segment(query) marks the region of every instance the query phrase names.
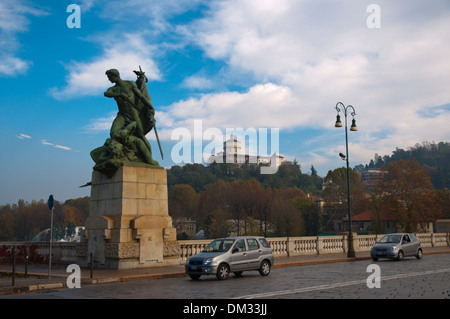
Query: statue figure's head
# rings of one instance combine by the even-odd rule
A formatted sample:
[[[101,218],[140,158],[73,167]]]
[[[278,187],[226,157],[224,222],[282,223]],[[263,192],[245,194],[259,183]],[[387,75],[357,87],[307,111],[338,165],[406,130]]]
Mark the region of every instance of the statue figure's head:
[[[109,80],[113,83],[117,82],[120,78],[120,75],[118,70],[116,69],[110,69],[105,72]]]

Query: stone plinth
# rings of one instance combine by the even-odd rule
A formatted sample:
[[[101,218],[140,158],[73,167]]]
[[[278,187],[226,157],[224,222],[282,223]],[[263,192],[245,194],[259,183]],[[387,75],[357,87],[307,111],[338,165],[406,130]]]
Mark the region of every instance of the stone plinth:
[[[117,172],[110,178],[96,171],[92,175],[90,214],[85,223],[85,235],[87,243],[87,262],[89,262],[91,252],[93,257],[94,265],[99,268],[111,268],[116,269],[139,268],[162,266],[169,264],[179,264],[173,247],[176,247],[176,229],[172,227],[172,220],[168,213],[168,196],[166,171],[162,168],[155,168],[126,165],[119,168]]]

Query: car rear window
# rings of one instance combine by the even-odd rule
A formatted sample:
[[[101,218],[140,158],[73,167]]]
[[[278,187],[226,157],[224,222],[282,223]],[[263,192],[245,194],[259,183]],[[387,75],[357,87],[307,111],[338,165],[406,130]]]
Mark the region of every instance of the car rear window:
[[[266,248],[270,248],[270,246],[268,242],[267,242],[265,238],[260,238],[259,240],[262,246]]]

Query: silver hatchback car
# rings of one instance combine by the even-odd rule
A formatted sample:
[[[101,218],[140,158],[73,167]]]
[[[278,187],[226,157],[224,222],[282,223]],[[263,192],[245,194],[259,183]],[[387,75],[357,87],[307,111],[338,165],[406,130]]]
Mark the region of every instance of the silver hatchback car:
[[[371,256],[374,261],[376,261],[380,258],[386,258],[400,260],[407,256],[414,256],[418,259],[422,259],[423,252],[420,241],[413,234],[407,233],[397,233],[393,234],[389,234],[382,237],[371,249]]]
[[[271,267],[274,263],[274,258],[272,253],[272,249],[264,237],[254,236],[243,236],[241,237],[233,237],[214,240],[200,253],[189,258],[185,266],[185,271],[192,279],[197,280],[203,275],[215,275],[220,280],[224,280],[228,278],[231,271],[237,276],[241,275],[243,271],[256,270],[263,276],[269,275]]]

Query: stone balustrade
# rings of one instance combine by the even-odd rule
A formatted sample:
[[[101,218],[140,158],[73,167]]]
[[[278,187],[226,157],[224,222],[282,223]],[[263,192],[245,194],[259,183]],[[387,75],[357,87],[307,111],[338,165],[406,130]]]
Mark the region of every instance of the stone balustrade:
[[[321,254],[346,253],[348,249],[348,235],[340,235],[338,236],[321,236],[299,237],[285,237],[267,238],[275,257]],[[423,233],[415,235],[421,242],[423,247],[441,247],[450,246],[450,233]],[[185,241],[178,241],[181,253],[179,257],[183,261],[187,260],[189,257],[198,253],[213,240],[187,240]],[[379,233],[378,235],[354,235],[354,248],[356,252],[369,251],[374,244],[384,235]]]
[[[339,235],[335,236],[320,236],[298,237],[285,237],[267,238],[275,257],[282,257],[321,254],[346,253],[348,248],[348,242],[347,235]],[[53,255],[52,261],[56,263],[68,264],[77,262],[77,243],[69,242],[54,242],[52,248]],[[180,263],[184,263],[188,258],[202,251],[212,240],[183,240],[177,241],[179,248],[179,255]],[[450,246],[450,233],[419,233],[415,235],[421,241],[422,247],[445,247]],[[378,239],[384,235],[354,235],[354,248],[356,252],[369,251]],[[43,256],[48,256],[49,252],[49,242],[0,242],[0,247],[5,247],[10,248],[24,246],[28,247],[33,244],[38,245],[37,252]]]

